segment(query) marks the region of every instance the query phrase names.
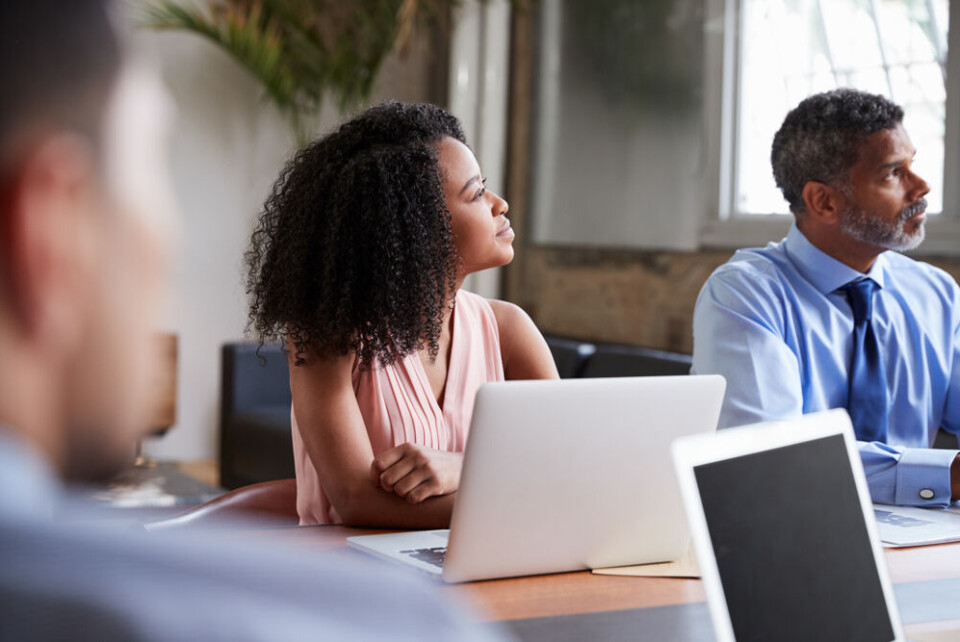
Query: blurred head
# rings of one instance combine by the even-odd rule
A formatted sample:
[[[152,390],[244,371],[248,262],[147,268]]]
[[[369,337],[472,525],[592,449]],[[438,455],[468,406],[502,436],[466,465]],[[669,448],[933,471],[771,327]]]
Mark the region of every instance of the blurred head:
[[[427,104],[386,103],[372,108],[300,151],[285,167],[264,207],[248,253],[248,291],[251,296],[250,324],[263,339],[290,340],[300,364],[308,351],[328,357],[356,352],[361,367],[388,363],[425,346],[436,355],[445,310],[461,281],[469,273],[511,261],[513,234],[505,217],[507,202],[487,190],[474,154],[467,148],[459,121],[440,107]]]
[[[851,242],[876,252],[913,249],[923,241],[926,203],[923,197],[930,190],[925,182],[911,170],[915,151],[902,124],[903,110],[884,97],[849,89],[839,89],[807,98],[788,114],[774,139],[771,156],[775,179],[804,233],[827,229]]]
[[[1,76],[4,93],[0,131],[3,161],[0,194],[0,338],[7,354],[0,364],[0,422],[44,450],[66,477],[89,480],[106,476],[131,459],[134,443],[148,427],[149,387],[152,359],[152,321],[156,318],[165,258],[171,200],[162,169],[163,131],[169,113],[157,79],[126,62],[105,1],[32,0],[28,3],[3,3],[0,22]]]

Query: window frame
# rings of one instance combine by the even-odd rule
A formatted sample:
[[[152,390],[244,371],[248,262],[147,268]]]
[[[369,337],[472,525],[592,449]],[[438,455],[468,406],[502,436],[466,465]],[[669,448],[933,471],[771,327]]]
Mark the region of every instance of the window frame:
[[[706,248],[735,248],[761,245],[784,237],[793,222],[793,216],[779,214],[740,214],[734,208],[737,174],[738,113],[742,12],[742,0],[705,0],[705,129],[707,136],[709,189],[714,197],[708,200],[710,209],[700,229],[699,246]],[[917,256],[960,257],[960,53],[951,56],[948,52],[946,64],[946,98],[945,113],[943,213],[927,222],[927,240],[910,254]],[[948,51],[960,52],[960,5],[951,7],[947,37]]]

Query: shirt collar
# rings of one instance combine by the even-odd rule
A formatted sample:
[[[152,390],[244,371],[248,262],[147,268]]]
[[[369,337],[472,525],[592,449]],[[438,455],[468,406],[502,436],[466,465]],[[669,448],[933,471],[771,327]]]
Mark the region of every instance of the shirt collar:
[[[883,254],[879,255],[870,270],[865,275],[830,256],[812,244],[803,234],[794,222],[784,242],[786,255],[799,272],[823,294],[828,294],[853,281],[866,277],[875,281],[881,288],[884,286],[885,258]]]
[[[0,519],[17,518],[50,519],[59,500],[61,487],[50,466],[36,450],[4,426],[0,424]]]

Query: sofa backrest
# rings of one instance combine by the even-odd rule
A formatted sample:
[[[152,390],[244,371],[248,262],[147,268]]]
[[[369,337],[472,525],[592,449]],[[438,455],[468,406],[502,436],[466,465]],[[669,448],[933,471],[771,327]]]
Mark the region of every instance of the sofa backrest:
[[[549,335],[544,335],[546,342],[550,349],[561,379],[580,377],[589,358],[595,352],[595,346],[591,343]]]
[[[258,343],[228,343],[222,347],[222,394],[223,412],[228,415],[238,412],[244,412],[263,405],[291,404],[287,355],[279,344],[266,344],[258,351]]]
[[[581,376],[594,378],[605,377],[684,375],[689,374],[693,359],[688,355],[640,347],[606,344],[599,344],[593,354],[587,361]]]

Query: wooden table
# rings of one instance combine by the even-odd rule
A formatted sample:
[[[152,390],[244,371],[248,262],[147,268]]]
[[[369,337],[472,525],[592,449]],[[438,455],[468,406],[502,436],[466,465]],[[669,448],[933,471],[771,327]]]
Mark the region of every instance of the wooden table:
[[[549,575],[486,581],[446,586],[442,589],[466,598],[488,620],[507,620],[633,609],[703,602],[705,597],[701,581],[696,579],[644,578],[596,575],[584,571]],[[895,584],[900,583],[960,578],[960,543],[886,551],[886,560],[891,579]],[[335,526],[317,526],[270,530],[270,539],[279,543],[317,550],[363,555],[347,549],[345,540],[348,536],[388,532]]]

